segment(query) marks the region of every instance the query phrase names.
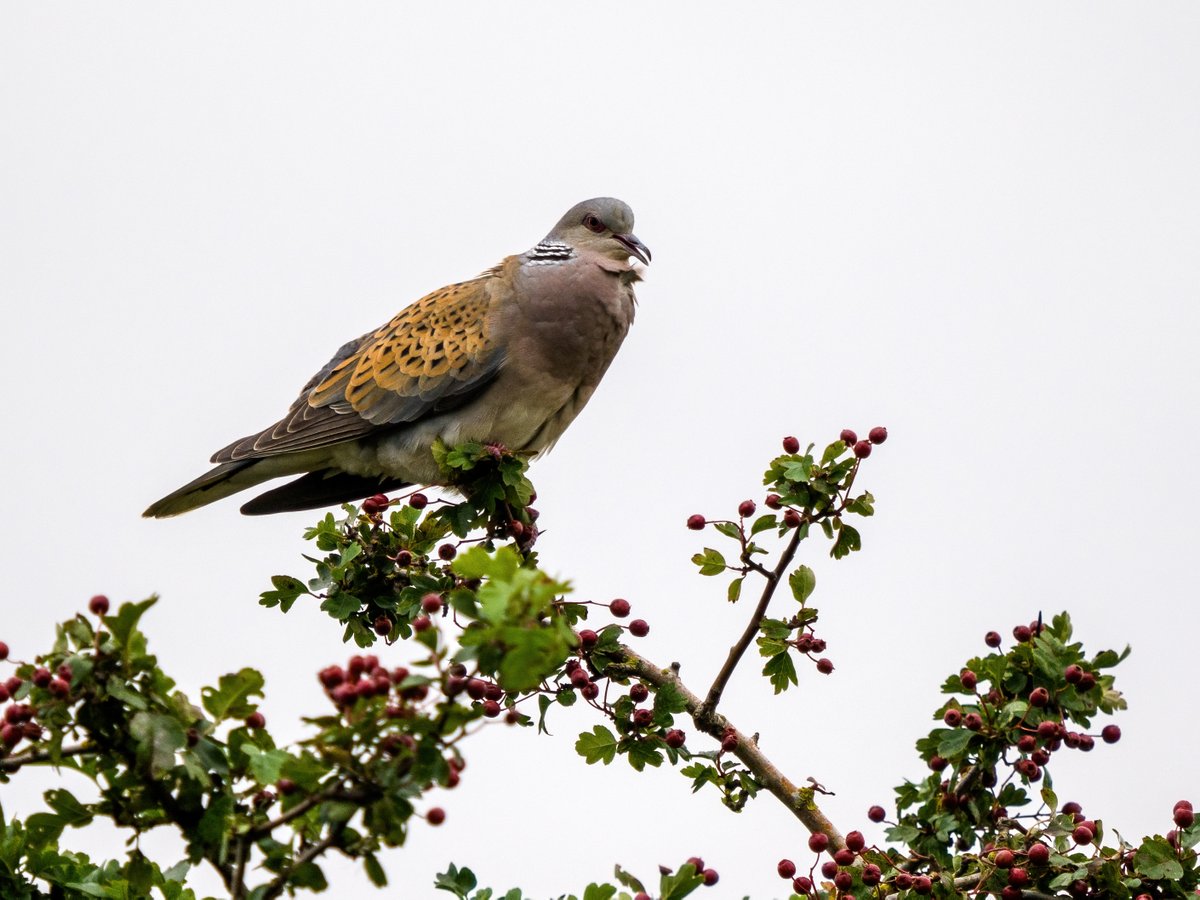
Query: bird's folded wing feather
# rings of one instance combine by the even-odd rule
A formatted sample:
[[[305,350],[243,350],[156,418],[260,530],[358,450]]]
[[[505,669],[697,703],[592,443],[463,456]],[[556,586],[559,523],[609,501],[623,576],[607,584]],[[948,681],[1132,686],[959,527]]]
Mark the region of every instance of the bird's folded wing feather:
[[[343,346],[306,386],[283,419],[257,434],[242,439],[217,452],[211,459],[217,463],[313,449],[360,438],[378,430],[410,423],[468,402],[495,378],[505,358],[489,330],[489,312],[495,290],[501,289],[497,268],[473,280],[445,287],[410,305],[383,327]]]

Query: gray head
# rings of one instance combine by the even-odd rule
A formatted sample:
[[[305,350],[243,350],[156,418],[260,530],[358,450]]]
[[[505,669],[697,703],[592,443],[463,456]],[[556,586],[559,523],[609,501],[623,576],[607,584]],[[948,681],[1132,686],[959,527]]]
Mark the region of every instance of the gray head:
[[[625,260],[631,255],[648,264],[651,258],[650,250],[633,234],[634,216],[630,206],[615,198],[594,198],[577,204],[568,211],[547,236],[548,240],[561,241],[582,250],[588,250],[614,259]]]

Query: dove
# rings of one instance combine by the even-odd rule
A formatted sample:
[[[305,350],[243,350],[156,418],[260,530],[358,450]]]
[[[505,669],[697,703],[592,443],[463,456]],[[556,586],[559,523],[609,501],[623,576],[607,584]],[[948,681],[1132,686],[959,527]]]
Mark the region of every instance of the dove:
[[[281,477],[300,476],[260,494],[240,507],[247,516],[316,509],[414,485],[435,486],[444,480],[430,449],[438,440],[451,447],[471,440],[534,456],[548,451],[586,405],[618,351],[635,317],[634,285],[652,254],[633,233],[634,215],[628,204],[614,198],[596,198],[577,204],[530,250],[507,258],[478,277],[438,289],[402,310],[390,322],[346,344],[311,378],[281,420],[214,453],[211,470],[152,504],[143,514],[154,519],[175,516]]]

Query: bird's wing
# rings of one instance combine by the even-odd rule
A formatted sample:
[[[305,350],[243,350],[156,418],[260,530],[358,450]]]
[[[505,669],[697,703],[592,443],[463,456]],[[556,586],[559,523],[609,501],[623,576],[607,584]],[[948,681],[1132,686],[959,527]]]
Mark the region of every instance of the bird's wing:
[[[306,386],[285,417],[263,431],[240,440],[217,452],[211,459],[216,463],[269,456],[327,446],[359,438],[381,429],[414,423],[428,416],[463,405],[489,385],[504,362],[504,354],[489,331],[489,312],[500,267],[470,281],[450,285],[430,294],[400,312],[388,324],[343,346]]]

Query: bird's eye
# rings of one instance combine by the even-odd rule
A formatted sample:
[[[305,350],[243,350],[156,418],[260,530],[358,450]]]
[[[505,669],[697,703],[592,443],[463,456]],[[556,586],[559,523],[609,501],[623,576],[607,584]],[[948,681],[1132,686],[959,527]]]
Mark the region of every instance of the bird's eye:
[[[604,223],[594,214],[589,214],[584,217],[583,222],[584,226],[594,233],[601,233],[606,230]]]

